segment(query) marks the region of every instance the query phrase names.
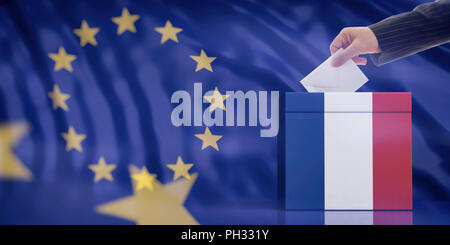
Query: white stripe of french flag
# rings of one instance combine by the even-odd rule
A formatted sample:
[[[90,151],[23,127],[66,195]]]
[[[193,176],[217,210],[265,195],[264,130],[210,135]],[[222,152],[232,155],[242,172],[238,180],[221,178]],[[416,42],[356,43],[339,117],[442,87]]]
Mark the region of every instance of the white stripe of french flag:
[[[286,153],[285,180],[286,209],[360,210],[412,210],[411,97],[411,93],[342,93],[286,93],[285,142]]]

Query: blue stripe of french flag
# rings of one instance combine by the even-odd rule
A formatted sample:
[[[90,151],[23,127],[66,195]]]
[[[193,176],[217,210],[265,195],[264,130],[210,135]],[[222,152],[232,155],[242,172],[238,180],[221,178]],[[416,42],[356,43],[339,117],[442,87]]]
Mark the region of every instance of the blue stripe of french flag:
[[[285,204],[287,209],[340,210],[407,210],[412,209],[411,96],[411,93],[342,93],[286,93],[285,117]]]

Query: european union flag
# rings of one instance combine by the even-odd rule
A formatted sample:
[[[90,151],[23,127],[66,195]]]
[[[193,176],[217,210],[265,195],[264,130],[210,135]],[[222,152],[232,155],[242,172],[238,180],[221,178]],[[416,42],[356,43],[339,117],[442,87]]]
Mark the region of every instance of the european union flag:
[[[328,47],[332,39],[343,27],[368,25],[394,14],[411,10],[422,1],[266,1],[172,0],[164,1],[100,0],[57,1],[3,0],[0,4],[0,224],[270,224],[303,223],[311,217],[324,217],[313,213],[305,219],[304,213],[285,212],[279,209],[281,172],[277,135],[278,125],[276,96],[280,95],[280,104],[285,92],[305,92],[299,81],[330,55]],[[358,91],[383,92],[412,92],[414,203],[429,210],[436,206],[436,222],[449,222],[450,176],[450,99],[449,45],[445,45],[379,68],[370,63],[362,69],[370,81]],[[243,91],[246,101],[255,100],[239,110],[237,105],[230,106],[228,91]]]

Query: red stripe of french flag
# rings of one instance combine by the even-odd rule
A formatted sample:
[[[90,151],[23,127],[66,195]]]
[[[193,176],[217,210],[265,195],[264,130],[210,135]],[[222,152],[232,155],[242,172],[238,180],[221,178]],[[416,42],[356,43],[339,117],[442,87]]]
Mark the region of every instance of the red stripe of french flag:
[[[377,210],[408,210],[412,209],[412,151],[411,122],[411,93],[373,93],[373,208]]]

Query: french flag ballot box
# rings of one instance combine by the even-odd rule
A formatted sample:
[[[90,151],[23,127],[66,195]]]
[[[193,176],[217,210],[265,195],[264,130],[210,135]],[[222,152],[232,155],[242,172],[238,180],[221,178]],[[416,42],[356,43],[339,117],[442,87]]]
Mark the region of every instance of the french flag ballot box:
[[[294,92],[285,94],[285,209],[322,210],[412,210],[412,156],[411,117],[411,93],[332,92],[328,93],[309,93]]]

